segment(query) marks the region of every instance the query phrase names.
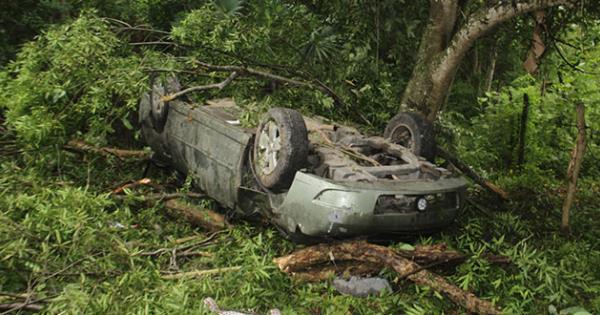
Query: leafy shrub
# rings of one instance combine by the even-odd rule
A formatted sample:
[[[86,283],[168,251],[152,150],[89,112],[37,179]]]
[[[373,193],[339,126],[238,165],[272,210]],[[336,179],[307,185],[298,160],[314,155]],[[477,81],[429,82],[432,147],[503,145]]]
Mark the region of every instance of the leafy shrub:
[[[8,66],[0,84],[0,103],[6,110],[7,123],[22,143],[34,148],[63,143],[76,135],[89,137],[102,137],[112,132],[114,121],[125,120],[128,114],[135,108],[138,98],[146,83],[145,76],[140,66],[141,60],[118,38],[110,30],[107,22],[86,13],[72,23],[52,28],[40,36],[36,40],[25,45],[18,55],[17,60]]]

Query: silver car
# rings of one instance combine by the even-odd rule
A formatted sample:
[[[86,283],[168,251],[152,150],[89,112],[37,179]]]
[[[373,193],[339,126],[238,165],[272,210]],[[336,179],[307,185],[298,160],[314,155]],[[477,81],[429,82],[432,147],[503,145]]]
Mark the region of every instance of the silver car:
[[[273,108],[267,112],[257,128],[244,128],[239,121],[241,110],[232,99],[221,99],[198,104],[167,97],[181,88],[176,80],[172,78],[160,84],[154,84],[151,91],[143,96],[140,103],[139,116],[145,141],[153,150],[156,158],[193,178],[195,186],[224,206],[235,210],[242,215],[263,214],[289,236],[340,237],[389,233],[412,233],[437,229],[452,223],[463,203],[466,181],[445,169],[438,167],[415,153],[431,157],[435,149],[430,128],[419,115],[410,113],[397,115],[387,127],[384,137],[362,135],[356,128],[325,122],[323,118],[303,116],[295,110],[284,108]]]

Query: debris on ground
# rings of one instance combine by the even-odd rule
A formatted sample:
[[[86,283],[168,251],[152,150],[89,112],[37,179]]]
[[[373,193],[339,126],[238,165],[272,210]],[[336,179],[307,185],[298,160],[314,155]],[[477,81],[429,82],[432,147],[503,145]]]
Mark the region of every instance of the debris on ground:
[[[387,280],[379,277],[371,277],[369,278],[355,277],[354,276],[347,280],[342,278],[337,278],[333,280],[333,285],[337,291],[343,294],[355,296],[360,297],[366,297],[370,295],[377,295],[385,291],[392,292],[392,288]]]

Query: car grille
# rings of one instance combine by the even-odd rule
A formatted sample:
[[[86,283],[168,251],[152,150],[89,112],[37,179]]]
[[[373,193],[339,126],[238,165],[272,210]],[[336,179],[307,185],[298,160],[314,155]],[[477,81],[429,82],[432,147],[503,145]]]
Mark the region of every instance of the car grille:
[[[375,206],[374,214],[405,213],[418,212],[416,204],[418,199],[424,197],[427,201],[427,209],[424,211],[444,209],[456,209],[459,205],[458,194],[455,192],[451,192],[447,193],[443,193],[424,195],[380,195]]]

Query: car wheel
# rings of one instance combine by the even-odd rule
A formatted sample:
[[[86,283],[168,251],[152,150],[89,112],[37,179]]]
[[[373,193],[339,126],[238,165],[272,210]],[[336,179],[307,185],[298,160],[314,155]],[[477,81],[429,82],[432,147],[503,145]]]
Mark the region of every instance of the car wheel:
[[[433,126],[425,120],[423,116],[414,112],[404,112],[396,115],[389,122],[384,133],[384,137],[389,139],[393,142],[401,145],[411,150],[416,155],[421,156],[431,161],[435,158],[435,153],[436,147],[433,129]]]
[[[305,166],[308,154],[308,135],[305,123],[301,114],[295,110],[283,108],[273,108],[267,112],[258,127],[256,133],[253,154],[253,165],[255,169],[257,178],[264,187],[274,190],[286,189],[289,188],[297,171]]]
[[[165,102],[161,99],[167,95],[181,91],[181,85],[175,76],[166,76],[168,77],[154,78],[153,80],[150,100],[151,104],[151,111],[150,111],[153,127],[158,133],[162,132],[166,123],[169,109],[169,102]]]

